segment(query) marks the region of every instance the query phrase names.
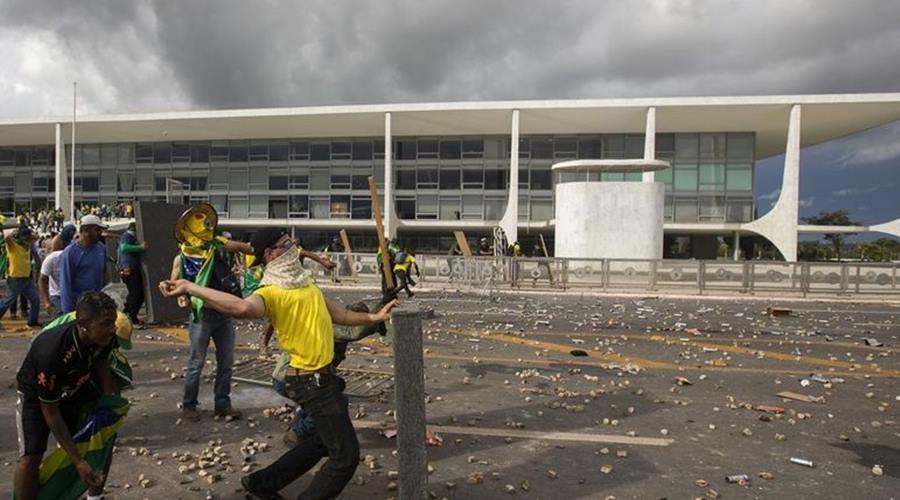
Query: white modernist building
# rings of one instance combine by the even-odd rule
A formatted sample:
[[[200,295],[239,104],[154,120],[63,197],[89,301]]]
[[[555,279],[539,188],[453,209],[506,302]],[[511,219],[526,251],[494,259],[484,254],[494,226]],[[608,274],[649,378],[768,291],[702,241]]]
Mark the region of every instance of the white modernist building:
[[[417,240],[422,246],[451,239],[451,230],[461,229],[470,234],[487,234],[499,225],[510,242],[539,234],[572,244],[555,246],[560,253],[574,256],[604,243],[578,239],[591,226],[613,234],[625,223],[638,224],[652,235],[646,256],[661,256],[664,238],[693,237],[696,257],[718,236],[734,237],[736,251],[741,235],[767,237],[789,261],[795,260],[799,232],[821,232],[823,228],[798,225],[799,151],[802,147],[834,139],[900,119],[900,93],[861,94],[480,102],[316,107],[116,115],[79,118],[77,125],[74,173],[76,202],[92,204],[167,199],[175,185],[181,202],[208,200],[223,214],[223,225],[241,228],[280,224],[323,234],[344,228],[367,239],[373,232],[367,177],[375,176],[389,234]],[[72,152],[66,142],[71,135],[69,119],[0,120],[0,213],[48,207],[68,207]],[[754,161],[785,153],[784,185],[773,210],[756,220],[753,199]],[[554,187],[553,166],[567,161],[660,161],[667,166],[659,171],[608,170],[589,174],[585,181]],[[827,228],[829,232],[879,231],[900,236],[900,219],[869,227]]]

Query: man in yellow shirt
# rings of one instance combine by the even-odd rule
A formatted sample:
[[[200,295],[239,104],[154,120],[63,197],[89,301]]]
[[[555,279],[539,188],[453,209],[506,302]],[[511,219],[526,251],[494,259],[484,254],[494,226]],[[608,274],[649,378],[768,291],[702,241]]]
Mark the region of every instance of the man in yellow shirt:
[[[304,439],[269,466],[242,478],[241,484],[248,493],[264,498],[274,498],[279,491],[316,465],[322,457],[329,457],[300,498],[333,498],[338,496],[353,475],[359,462],[359,445],[348,412],[347,399],[343,394],[344,382],[331,368],[334,351],[333,323],[349,326],[362,326],[386,321],[397,302],[393,300],[376,313],[361,313],[348,310],[338,303],[327,299],[302,271],[298,253],[291,250],[294,244],[286,230],[268,227],[258,232],[251,240],[255,255],[254,264],[265,263],[266,270],[259,289],[243,299],[230,294],[203,287],[186,280],[170,280],[161,282],[159,287],[163,295],[170,297],[189,295],[202,299],[207,306],[233,318],[267,319],[275,326],[277,344],[290,355],[290,366],[285,377],[287,395],[312,416],[317,433]]]
[[[398,252],[393,270],[397,280],[397,284],[393,293],[398,294],[402,290],[406,291],[408,298],[412,298],[414,294],[409,287],[410,285],[415,286],[416,282],[412,280],[411,272],[411,268],[415,270],[416,275],[420,277],[420,272],[415,260],[415,255],[411,252],[406,253],[402,252]]]
[[[8,273],[7,286],[8,294],[0,303],[0,319],[22,294],[29,303],[28,313],[29,311],[28,326],[39,327],[38,316],[40,308],[40,299],[36,284],[32,274],[32,262],[33,244],[35,237],[30,227],[24,224],[16,230],[4,232],[8,258]]]

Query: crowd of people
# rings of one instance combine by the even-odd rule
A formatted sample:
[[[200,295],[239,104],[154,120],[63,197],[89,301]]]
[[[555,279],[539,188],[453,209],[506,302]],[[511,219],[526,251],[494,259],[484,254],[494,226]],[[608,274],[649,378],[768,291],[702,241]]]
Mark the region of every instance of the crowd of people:
[[[206,416],[199,404],[200,382],[210,343],[215,343],[216,367],[212,415],[237,420],[243,413],[232,405],[231,394],[235,341],[235,319],[263,319],[270,323],[262,343],[275,338],[281,353],[272,376],[273,390],[298,403],[295,419],[283,438],[289,449],[270,465],[241,478],[244,491],[258,498],[277,498],[277,492],[313,468],[323,457],[327,459],[300,498],[335,498],[352,477],[359,463],[359,446],[343,392],[345,384],[335,369],[346,356],[347,344],[377,333],[387,334],[386,322],[402,291],[411,299],[419,271],[414,252],[392,239],[377,257],[383,292],[377,304],[361,302],[345,307],[328,298],[316,284],[303,261],[310,259],[332,272],[338,266],[328,255],[341,259],[343,250],[338,237],[319,254],[305,250],[284,228],[263,228],[248,241],[239,241],[217,229],[217,215],[211,205],[200,203],[185,212],[174,229],[180,245],[172,260],[170,278],[158,284],[159,294],[175,298],[185,310],[190,340],[181,405],[184,420],[201,422]],[[31,326],[40,328],[39,313],[42,307],[51,321],[34,338],[17,376],[19,398],[17,410],[20,455],[15,478],[15,497],[22,499],[35,498],[39,490],[50,488],[39,472],[50,433],[55,437],[66,462],[76,472],[68,476],[90,500],[100,499],[112,453],[87,456],[77,444],[85,437],[77,432],[94,411],[106,410],[102,425],[120,425],[128,402],[114,397],[131,382],[130,366],[120,348],[130,344],[129,329],[139,321],[145,290],[141,259],[149,244],[138,240],[133,222],[120,237],[115,268],[129,291],[125,302],[117,305],[104,290],[109,262],[103,239],[109,212],[102,207],[85,207],[78,226],[52,227],[40,238],[25,215],[17,228],[5,231],[0,254],[0,269],[7,277],[7,292],[0,304],[0,316],[18,306]],[[477,255],[493,255],[496,251],[485,237],[478,242]],[[116,433],[106,432],[104,449],[112,449]],[[517,242],[509,246],[509,255],[522,255]]]
[[[66,215],[60,207],[55,209],[23,210],[14,217],[17,225],[27,225],[42,235],[61,231],[66,221]],[[118,202],[112,205],[106,204],[93,205],[89,204],[80,204],[75,207],[75,220],[79,220],[85,215],[95,215],[104,221],[108,222],[114,219],[133,218],[133,205],[129,202]],[[0,222],[6,222],[4,217]]]
[[[391,253],[398,286],[385,292],[380,303],[343,306],[325,296],[302,264],[309,257],[330,270],[336,266],[329,258],[305,250],[284,229],[268,228],[258,231],[248,243],[230,239],[217,231],[213,207],[202,203],[185,213],[176,229],[180,242],[170,278],[157,285],[162,296],[175,297],[187,313],[191,341],[182,400],[183,418],[194,422],[206,418],[198,403],[201,376],[210,341],[216,344],[216,369],[212,415],[234,419],[243,417],[230,398],[235,339],[234,318],[268,319],[267,339],[274,337],[282,354],[273,376],[274,389],[298,403],[298,413],[284,440],[292,446],[272,464],[241,479],[245,492],[258,498],[275,498],[278,491],[313,468],[323,458],[327,458],[301,498],[335,498],[352,477],[359,463],[359,446],[343,392],[345,384],[334,369],[345,357],[347,344],[378,332],[386,335],[385,323],[401,289],[409,292],[407,274],[415,268],[412,254]],[[9,262],[8,293],[0,304],[0,314],[25,295],[30,315],[43,303],[51,317],[59,315],[34,338],[17,375],[19,402],[17,409],[20,457],[15,474],[15,497],[31,499],[51,488],[40,469],[50,433],[56,438],[65,464],[73,469],[66,486],[92,500],[100,499],[113,454],[88,454],[78,445],[85,418],[103,413],[105,420],[97,427],[120,425],[128,404],[112,398],[130,381],[130,369],[120,347],[126,342],[122,324],[136,323],[144,291],[140,259],[148,244],[138,242],[132,227],[119,238],[117,269],[129,290],[122,312],[103,290],[107,254],[100,239],[106,226],[99,215],[85,214],[78,227],[65,225],[60,232],[44,239],[44,257],[39,256],[37,237],[27,223],[5,233],[5,254]],[[104,433],[105,448],[111,450],[116,433]],[[28,324],[39,328],[36,311]],[[41,291],[36,294],[33,287],[37,273]]]

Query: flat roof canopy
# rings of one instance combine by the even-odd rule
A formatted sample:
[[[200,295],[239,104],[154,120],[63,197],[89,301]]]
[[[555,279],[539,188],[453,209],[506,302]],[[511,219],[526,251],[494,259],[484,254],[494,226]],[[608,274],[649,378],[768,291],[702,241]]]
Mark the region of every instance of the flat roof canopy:
[[[661,160],[641,159],[587,159],[585,160],[575,160],[556,163],[552,165],[551,170],[558,172],[622,172],[626,173],[637,172],[652,172],[664,170],[670,166],[669,162]]]
[[[756,132],[756,159],[784,153],[788,118],[792,104],[802,104],[801,145],[808,146],[855,133],[900,119],[900,93],[863,94],[615,99],[478,102],[313,107],[181,112],[83,117],[78,119],[77,143],[92,143],[331,137],[375,137],[384,135],[384,113],[391,112],[393,136],[474,135],[510,135],[512,110],[520,109],[520,134],[644,133],[647,108],[656,107],[656,132]],[[68,124],[70,117],[63,116],[56,119],[22,120],[0,120],[0,146],[54,144],[54,123]]]

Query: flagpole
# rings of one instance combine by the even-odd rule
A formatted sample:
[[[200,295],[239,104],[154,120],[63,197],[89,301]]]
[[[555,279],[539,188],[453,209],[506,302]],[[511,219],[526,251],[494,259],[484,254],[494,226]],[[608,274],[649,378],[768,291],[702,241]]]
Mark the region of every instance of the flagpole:
[[[71,182],[70,215],[71,221],[75,222],[75,160],[76,120],[77,85],[77,81],[73,81],[73,102],[72,123],[71,152]]]

